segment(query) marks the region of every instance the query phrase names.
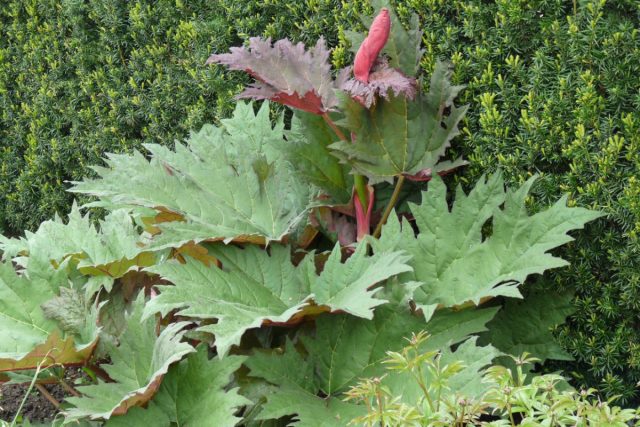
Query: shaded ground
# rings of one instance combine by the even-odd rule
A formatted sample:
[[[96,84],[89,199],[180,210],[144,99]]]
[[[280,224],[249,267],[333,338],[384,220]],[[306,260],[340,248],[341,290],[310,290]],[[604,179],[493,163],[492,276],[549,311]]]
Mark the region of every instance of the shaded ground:
[[[42,423],[49,424],[59,412],[59,411],[35,386],[27,399],[22,409],[21,413],[22,419],[28,419],[33,423]],[[0,384],[0,420],[11,422],[16,414],[25,395],[29,387],[28,383],[23,384]],[[64,399],[70,395],[60,384],[43,384],[42,386],[50,393],[52,397],[60,403],[63,403]],[[82,378],[83,382],[89,380],[87,376],[78,368],[67,368],[64,374],[65,382],[71,386],[75,381]]]
[[[33,422],[41,422],[52,421],[57,413],[57,409],[34,387],[23,407],[21,412],[23,419],[26,418]],[[10,385],[0,385],[0,419],[10,422],[12,421],[28,389],[29,384],[12,384]],[[44,385],[45,389],[55,397],[58,401],[62,401],[66,395],[62,387],[58,385]]]

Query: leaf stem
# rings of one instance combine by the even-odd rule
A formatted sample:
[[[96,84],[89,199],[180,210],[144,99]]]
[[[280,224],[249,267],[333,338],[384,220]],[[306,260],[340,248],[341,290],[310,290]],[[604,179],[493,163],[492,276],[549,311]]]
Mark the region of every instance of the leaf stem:
[[[108,374],[97,365],[92,364],[88,364],[86,367],[91,370],[93,374],[97,377],[101,378],[103,381],[108,382],[113,382],[113,381]]]
[[[400,175],[396,183],[394,190],[381,218],[377,225],[373,235],[375,238],[379,238],[381,234],[382,227],[386,222],[397,201],[405,179],[404,175]]]
[[[367,179],[363,175],[355,174],[354,177],[354,185],[357,195],[362,207],[364,212],[366,212],[369,202],[368,198],[369,196],[367,186]],[[321,115],[324,120],[334,132],[338,137],[340,139],[346,142],[351,142],[332,120],[326,112]]]
[[[430,408],[432,413],[436,412],[435,411],[435,406],[433,400],[432,400],[427,387],[424,381],[423,372],[421,367],[419,363],[416,365],[417,370],[417,374],[414,372],[411,373],[418,384],[424,395]]]
[[[76,397],[80,397],[81,395],[80,393],[71,386],[63,379],[59,379],[59,383],[65,390],[66,391]]]
[[[367,212],[369,203],[368,191],[367,186],[367,180],[365,176],[359,175],[354,175],[354,185],[357,195],[362,207],[363,212]]]
[[[344,134],[331,119],[328,114],[328,113],[325,112],[322,116],[325,121],[339,138],[344,141],[349,141]]]
[[[385,425],[384,420],[384,407],[379,387],[376,387],[376,398],[378,406],[379,416],[380,425],[383,426]]]
[[[60,409],[60,403],[55,397],[51,395],[45,387],[41,384],[36,383],[35,386],[43,397],[51,403],[56,409]]]

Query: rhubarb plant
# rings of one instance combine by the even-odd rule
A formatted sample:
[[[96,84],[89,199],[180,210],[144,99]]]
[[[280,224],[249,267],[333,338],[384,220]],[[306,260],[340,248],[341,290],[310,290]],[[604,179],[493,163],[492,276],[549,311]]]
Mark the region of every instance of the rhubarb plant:
[[[545,358],[568,358],[549,338],[548,328],[569,314],[565,304],[548,304],[556,313],[546,313],[540,299],[515,304],[528,277],[567,264],[549,251],[572,240],[569,234],[601,214],[568,205],[565,197],[545,211],[529,214],[526,204],[535,176],[517,189],[506,189],[500,175],[488,176],[467,192],[460,188],[451,194],[441,176],[465,163],[445,156],[467,108],[454,103],[462,87],[450,84],[450,65],[437,63],[429,80],[416,76],[422,34],[415,16],[406,29],[391,9],[381,4],[367,34],[347,33],[356,50],[354,66],[332,71],[329,50],[321,38],[312,48],[288,40],[252,39],[248,45],[210,56],[209,63],[250,74],[256,82],[242,93],[233,116],[198,131],[172,149],[156,144],[146,145],[143,153],[109,155],[94,177],[73,184],[71,191],[95,198],[83,209],[102,208],[108,214],[95,224],[75,206],[66,222],[57,217],[19,239],[1,237],[0,304],[0,380],[28,377],[14,372],[38,368],[53,370],[81,364],[96,380],[79,386],[60,407],[63,421],[113,425],[255,425],[340,426],[368,413],[363,403],[343,400],[362,378],[382,376],[387,352],[401,351],[409,334],[428,331],[429,345],[447,360],[460,360],[467,367],[451,377],[449,387],[471,397],[481,395],[483,369],[509,352],[532,351]],[[400,376],[384,384],[408,403],[421,392]],[[545,329],[521,338],[510,336],[510,330],[526,331],[532,327]],[[290,114],[269,108],[275,102],[292,109]],[[411,203],[400,204],[401,196],[411,190]]]

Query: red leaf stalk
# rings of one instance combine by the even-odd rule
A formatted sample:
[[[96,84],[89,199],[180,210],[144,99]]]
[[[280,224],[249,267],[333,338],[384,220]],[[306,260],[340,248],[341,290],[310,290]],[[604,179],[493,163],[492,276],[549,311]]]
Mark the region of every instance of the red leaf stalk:
[[[356,55],[354,63],[354,75],[356,79],[364,83],[368,83],[370,70],[373,66],[378,56],[384,47],[389,37],[391,24],[388,8],[382,8],[379,13],[373,21],[367,36],[361,45]]]
[[[374,190],[372,186],[367,185],[368,197],[368,206],[366,206],[366,213],[364,210],[364,205],[356,192],[354,192],[353,199],[356,214],[357,230],[357,242],[361,241],[366,235],[370,234],[371,224],[371,217],[374,201]]]

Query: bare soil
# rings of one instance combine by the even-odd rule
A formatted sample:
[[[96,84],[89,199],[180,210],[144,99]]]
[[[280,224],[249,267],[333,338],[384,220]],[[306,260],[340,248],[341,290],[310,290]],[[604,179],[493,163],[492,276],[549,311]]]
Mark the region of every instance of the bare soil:
[[[51,403],[34,387],[23,406],[21,414],[23,419],[28,419],[32,422],[36,422],[40,423],[52,421],[58,412],[54,405]],[[28,389],[29,384],[11,384],[9,385],[0,385],[0,419],[9,422],[13,420]],[[43,385],[59,402],[63,401],[66,396],[64,390],[61,386],[54,384],[49,385]]]
[[[20,414],[23,420],[26,419],[33,423],[42,423],[47,424],[54,420],[59,411],[51,402],[44,397],[35,386],[27,398]],[[0,420],[11,422],[15,416],[26,393],[29,387],[29,383],[23,384],[4,384],[0,383]],[[43,384],[42,386],[59,402],[63,404],[65,398],[71,396],[61,385],[57,384]],[[73,385],[75,381],[80,379],[84,382],[89,380],[80,368],[68,368],[65,372],[64,376],[66,384]]]

